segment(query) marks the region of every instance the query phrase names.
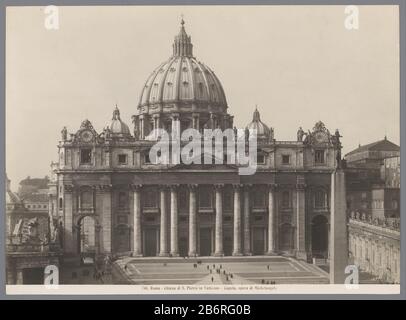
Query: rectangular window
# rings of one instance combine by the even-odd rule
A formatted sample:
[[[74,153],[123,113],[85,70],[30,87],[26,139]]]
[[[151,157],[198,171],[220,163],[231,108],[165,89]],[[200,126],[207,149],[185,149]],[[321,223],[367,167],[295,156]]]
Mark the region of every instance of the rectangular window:
[[[85,148],[87,149],[81,149],[81,156],[80,161],[81,159],[81,164],[91,164],[91,157],[92,153],[91,149]]]
[[[157,196],[157,192],[156,192],[153,190],[149,190],[145,192],[144,197],[144,207],[147,208],[157,208],[157,203],[158,201]]]
[[[233,208],[233,195],[232,190],[225,189],[223,193],[223,209],[226,210],[231,211]]]
[[[263,208],[266,206],[265,201],[265,193],[261,191],[264,191],[262,190],[258,190],[258,192],[255,192],[251,195],[253,195],[253,207],[256,208]]]
[[[179,191],[179,209],[184,210],[188,210],[188,205],[189,207],[188,201],[188,197],[189,195],[187,190],[182,188]]]
[[[119,208],[127,208],[128,206],[128,194],[125,192],[119,192]]]
[[[144,163],[146,164],[150,164],[151,162],[149,156],[149,154],[145,154],[144,159]]]
[[[315,150],[315,163],[318,164],[323,164],[325,163],[324,154],[324,150]]]
[[[201,188],[199,191],[199,208],[212,208],[212,191],[207,188]]]
[[[323,191],[321,190],[319,190],[315,192],[315,207],[318,208],[322,208],[326,207],[326,193]]]
[[[290,208],[290,195],[289,191],[284,191],[282,194],[282,207],[285,208]]]
[[[59,198],[59,210],[62,210],[63,208],[63,199],[61,198]]]
[[[122,165],[125,164],[127,164],[127,155],[125,154],[119,154],[118,157],[118,163]]]
[[[93,192],[90,188],[85,188],[87,189],[82,190],[80,194],[80,204],[82,209],[91,208],[93,208],[94,205]]]
[[[258,153],[257,156],[257,164],[265,164],[265,156],[262,154]]]
[[[290,155],[282,155],[282,164],[290,164]]]

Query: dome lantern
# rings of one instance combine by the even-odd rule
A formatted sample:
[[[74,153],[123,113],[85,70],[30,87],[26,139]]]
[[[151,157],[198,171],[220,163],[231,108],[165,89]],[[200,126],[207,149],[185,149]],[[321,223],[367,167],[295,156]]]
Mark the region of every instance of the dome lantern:
[[[192,57],[193,55],[193,46],[191,42],[191,37],[187,35],[184,25],[185,23],[182,17],[181,23],[181,27],[179,33],[175,38],[173,45],[173,56],[185,56]]]

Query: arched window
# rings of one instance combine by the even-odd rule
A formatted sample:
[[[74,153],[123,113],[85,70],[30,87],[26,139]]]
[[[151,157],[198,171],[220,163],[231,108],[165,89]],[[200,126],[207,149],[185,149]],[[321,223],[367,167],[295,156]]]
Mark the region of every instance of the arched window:
[[[199,82],[198,86],[199,90],[199,95],[202,96],[204,92],[204,87],[202,82]]]
[[[314,200],[314,206],[317,208],[325,208],[327,203],[326,199],[327,197],[325,191],[321,190],[317,190],[315,193]]]

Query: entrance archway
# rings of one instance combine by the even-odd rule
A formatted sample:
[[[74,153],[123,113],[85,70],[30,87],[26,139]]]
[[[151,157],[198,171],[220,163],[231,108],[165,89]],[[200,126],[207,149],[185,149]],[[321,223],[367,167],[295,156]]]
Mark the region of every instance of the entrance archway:
[[[328,237],[328,222],[327,218],[321,215],[317,215],[319,216],[314,217],[312,221],[312,230],[311,234],[312,242],[311,240],[312,246],[312,254],[314,257],[327,258],[328,254],[328,246],[329,242]]]
[[[81,255],[92,255],[98,253],[97,228],[97,222],[93,217],[89,216],[83,216],[78,222],[78,242],[79,250],[78,250]]]

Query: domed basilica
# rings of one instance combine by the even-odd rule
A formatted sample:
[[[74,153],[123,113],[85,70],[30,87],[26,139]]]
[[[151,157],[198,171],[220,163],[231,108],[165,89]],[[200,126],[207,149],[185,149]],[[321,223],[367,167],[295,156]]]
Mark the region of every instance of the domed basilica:
[[[103,255],[164,256],[209,256],[287,254],[303,259],[328,256],[329,246],[330,201],[331,174],[341,161],[340,135],[337,130],[333,135],[319,120],[312,130],[292,129],[292,141],[280,141],[275,139],[273,127],[268,126],[255,107],[252,120],[245,129],[257,131],[257,169],[253,175],[239,175],[239,164],[197,163],[157,164],[150,161],[149,152],[156,141],[150,134],[154,129],[164,129],[169,132],[191,128],[201,131],[205,129],[234,129],[233,120],[223,87],[215,72],[195,57],[191,38],[187,33],[182,19],[179,33],[175,36],[172,55],[158,66],[147,78],[140,93],[138,106],[134,106],[131,130],[121,117],[117,106],[113,109],[111,120],[102,132],[97,132],[89,120],[84,120],[76,132],[72,133],[63,128],[58,148],[59,160],[52,165],[53,172],[51,188],[52,217],[63,230],[63,250],[65,256],[77,257],[90,254]]]

